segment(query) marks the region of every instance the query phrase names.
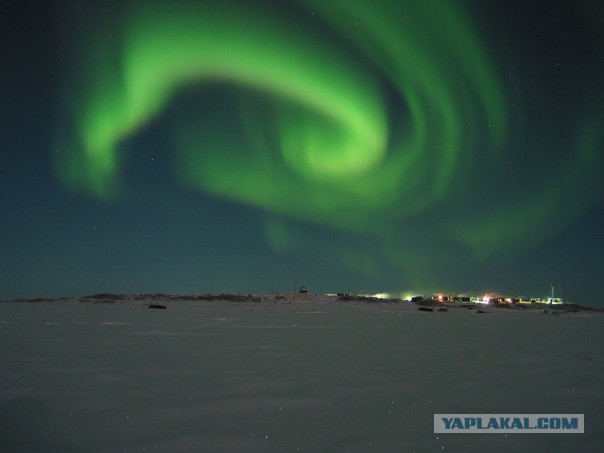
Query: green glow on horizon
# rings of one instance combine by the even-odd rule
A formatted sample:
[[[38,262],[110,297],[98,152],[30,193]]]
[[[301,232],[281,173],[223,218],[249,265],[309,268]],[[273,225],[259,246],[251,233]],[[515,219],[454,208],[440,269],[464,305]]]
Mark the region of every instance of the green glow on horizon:
[[[471,182],[488,166],[490,172],[506,160],[505,146],[513,132],[505,87],[480,37],[473,28],[468,14],[454,2],[301,0],[301,11],[312,12],[313,26],[245,2],[219,7],[217,3],[186,6],[156,3],[132,3],[121,18],[123,32],[97,54],[81,57],[88,75],[81,92],[71,98],[75,133],[61,144],[69,153],[57,170],[64,183],[106,199],[117,195],[120,179],[125,179],[120,146],[162,116],[187,90],[206,86],[239,87],[238,109],[219,117],[223,121],[203,125],[194,114],[174,125],[176,176],[185,184],[281,216],[360,234],[375,241],[375,257],[334,246],[328,253],[367,273],[379,276],[378,255],[406,272],[417,272],[421,254],[406,233],[416,217],[438,215],[439,206],[471,196],[478,187]],[[509,201],[497,206],[480,206],[478,222],[459,216],[448,226],[428,225],[429,233],[478,257],[488,257],[522,241],[538,242],[542,227],[554,231],[551,220],[572,179],[593,161],[600,137],[581,147],[570,174],[559,178],[558,187],[543,187],[541,192],[520,202]],[[296,246],[296,240],[283,223],[265,222],[268,239],[279,252]],[[514,227],[501,227],[510,216],[527,220]],[[576,216],[579,209],[563,213],[566,223]],[[106,35],[100,33],[89,40],[102,42]]]

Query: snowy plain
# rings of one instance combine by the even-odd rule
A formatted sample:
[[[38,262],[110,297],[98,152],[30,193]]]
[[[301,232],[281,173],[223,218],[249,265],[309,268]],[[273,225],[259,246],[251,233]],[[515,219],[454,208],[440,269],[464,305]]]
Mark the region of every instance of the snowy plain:
[[[412,303],[341,302],[327,297],[263,296],[260,302],[198,301],[165,301],[166,310],[149,310],[148,301],[86,302],[75,300],[31,303],[23,302],[0,302],[0,451],[8,451],[306,451],[604,451],[604,313],[570,313],[559,316],[544,315],[542,311],[525,312],[500,310],[478,315],[475,310],[450,309],[446,312],[422,312]],[[437,413],[585,413],[585,434],[433,434],[433,416]]]

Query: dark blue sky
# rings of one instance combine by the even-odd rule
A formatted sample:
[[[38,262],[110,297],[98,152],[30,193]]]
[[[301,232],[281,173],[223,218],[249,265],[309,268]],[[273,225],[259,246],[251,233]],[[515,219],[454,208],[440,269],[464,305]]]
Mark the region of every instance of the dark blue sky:
[[[268,292],[292,290],[297,282],[315,292],[445,291],[545,296],[551,283],[576,302],[599,306],[600,277],[604,268],[602,181],[604,89],[604,12],[599,2],[463,2],[459,3],[472,33],[490,64],[505,107],[505,135],[496,158],[491,158],[487,132],[478,132],[472,145],[460,140],[456,172],[438,197],[426,197],[435,184],[432,164],[419,167],[427,174],[417,174],[420,193],[390,195],[394,198],[379,209],[359,201],[358,216],[353,215],[355,202],[339,194],[332,209],[319,204],[316,187],[325,184],[321,177],[303,179],[297,169],[288,168],[276,147],[280,103],[274,108],[272,90],[256,92],[234,81],[188,84],[149,124],[119,142],[120,168],[113,197],[106,200],[84,187],[66,182],[58,170],[68,148],[82,147],[69,133],[77,120],[65,105],[78,104],[86,112],[86,94],[98,88],[82,75],[105,71],[102,56],[76,54],[97,38],[81,30],[120,30],[128,37],[130,22],[121,19],[117,3],[104,6],[87,2],[6,2],[2,4],[0,96],[3,107],[0,114],[0,299],[73,296],[103,292],[127,293],[150,292]],[[233,170],[220,185],[210,185],[207,172],[195,184],[183,177],[175,156],[182,155],[173,131],[186,130],[187,142],[203,143],[206,136],[232,141],[254,165],[259,143],[246,147],[248,135],[237,110],[252,110],[253,124],[268,144],[261,164],[274,169],[266,175],[265,200],[234,191],[243,180],[248,166],[240,153],[227,156]],[[410,131],[392,127],[397,118],[408,119],[411,101],[382,70],[378,52],[361,48],[365,31],[353,33],[322,10],[283,1],[274,15],[324,39],[334,37],[329,45],[346,54],[347,60],[367,64],[367,79],[377,80],[387,107],[390,144]],[[454,95],[457,113],[471,109],[478,95]],[[423,36],[442,41],[447,28],[424,26]],[[202,150],[198,156],[183,161],[192,167],[217,156]],[[282,191],[292,198],[285,208],[273,201]],[[355,177],[372,191],[372,172]],[[467,84],[460,74],[448,74],[453,87]],[[271,1],[254,3],[260,13],[271,10]],[[98,9],[116,21],[99,25]],[[426,196],[421,209],[407,207]],[[237,1],[222,10],[235,14]],[[144,8],[144,3],[133,3],[132,11]],[[388,157],[399,151],[390,145]],[[429,54],[437,66],[440,56]],[[111,48],[119,56],[120,45]]]

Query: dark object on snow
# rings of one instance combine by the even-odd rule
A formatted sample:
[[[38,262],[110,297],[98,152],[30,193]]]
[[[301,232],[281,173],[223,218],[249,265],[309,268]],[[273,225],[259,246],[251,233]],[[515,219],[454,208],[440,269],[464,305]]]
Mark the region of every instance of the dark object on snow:
[[[420,311],[433,312],[434,309],[431,307],[425,307],[421,306],[417,309]]]
[[[475,312],[481,314],[485,314],[489,312],[479,309]]]
[[[440,312],[447,312],[448,310],[447,308],[443,307],[442,307],[437,310]]]
[[[149,309],[166,309],[167,307],[163,305],[155,304],[150,304],[149,307]]]

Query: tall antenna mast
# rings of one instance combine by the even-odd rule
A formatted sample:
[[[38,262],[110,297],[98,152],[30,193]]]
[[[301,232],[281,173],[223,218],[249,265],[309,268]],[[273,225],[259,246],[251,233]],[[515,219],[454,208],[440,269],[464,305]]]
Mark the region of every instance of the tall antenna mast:
[[[553,299],[555,297],[555,293],[554,286],[553,287],[552,283],[550,283],[551,291],[551,298]]]

